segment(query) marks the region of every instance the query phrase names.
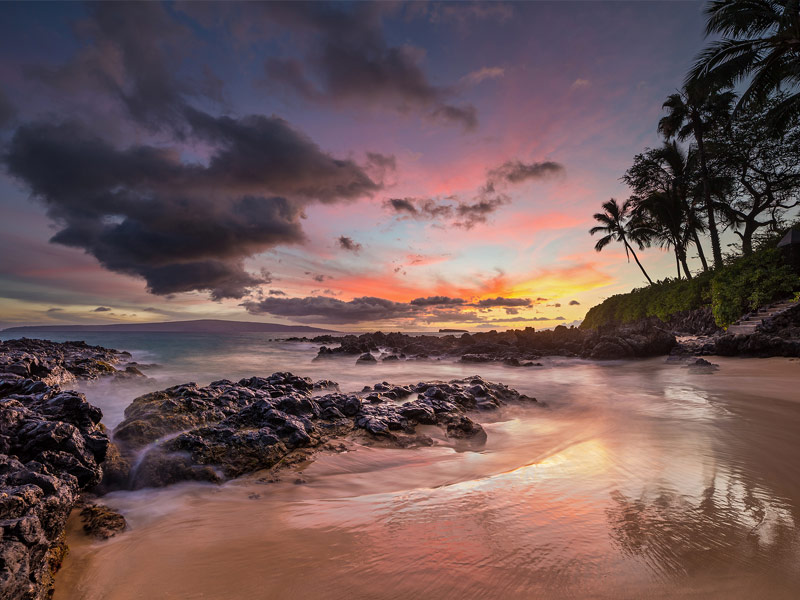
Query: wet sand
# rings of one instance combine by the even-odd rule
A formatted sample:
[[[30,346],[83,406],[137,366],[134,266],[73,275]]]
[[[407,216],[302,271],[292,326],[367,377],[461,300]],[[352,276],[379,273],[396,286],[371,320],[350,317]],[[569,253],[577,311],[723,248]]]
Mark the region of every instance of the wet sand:
[[[359,447],[342,454],[322,454],[304,473],[305,484],[295,486],[293,478],[269,485],[247,477],[222,486],[193,485],[112,494],[104,500],[126,514],[131,531],[103,543],[86,540],[74,519],[68,541],[72,549],[56,582],[56,599],[249,598],[800,598],[800,360],[711,359],[722,366],[715,374],[695,374],[661,359],[595,364],[578,361],[540,370],[514,370],[472,365],[485,377],[504,382],[547,403],[547,407],[511,408],[487,424],[488,444],[479,452],[459,452],[449,446],[404,450]],[[402,373],[379,366],[363,373],[362,384],[386,379],[402,384]],[[449,378],[454,367],[442,365],[443,378]]]

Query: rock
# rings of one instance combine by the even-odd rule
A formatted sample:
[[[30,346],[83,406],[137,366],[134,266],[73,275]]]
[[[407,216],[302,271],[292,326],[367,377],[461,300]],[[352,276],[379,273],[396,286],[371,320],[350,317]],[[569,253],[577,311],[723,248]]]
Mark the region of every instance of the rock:
[[[65,391],[36,380],[0,374],[0,531],[0,589],[4,598],[47,598],[52,592],[53,575],[66,551],[63,539],[66,520],[82,491],[99,483],[102,473],[100,465],[104,460],[108,445],[108,438],[99,423],[102,413],[77,392]],[[49,377],[51,372],[44,372],[34,369],[40,376]]]
[[[477,376],[462,380],[422,383],[412,386],[397,386],[382,381],[357,394],[332,393],[313,397],[309,383],[288,373],[277,373],[268,378],[244,379],[235,384],[224,379],[204,387],[186,384],[137,398],[126,413],[128,417],[114,433],[125,458],[138,457],[138,463],[130,478],[131,488],[162,486],[186,480],[219,482],[248,473],[273,468],[303,459],[310,449],[322,447],[332,439],[354,433],[377,442],[405,447],[424,443],[415,429],[419,425],[439,426],[448,437],[483,442],[486,438],[486,432],[466,415],[467,411],[496,409],[507,402],[536,402],[503,385],[487,382]],[[418,393],[417,398],[401,404],[396,400]]]
[[[92,489],[92,492],[98,495],[103,495],[109,492],[128,488],[130,479],[131,469],[130,461],[122,454],[116,444],[112,442],[108,446],[104,462],[102,464],[102,478],[100,483]],[[104,431],[106,429],[100,424]]]
[[[359,356],[357,360],[356,359],[356,364],[376,364],[377,362],[376,358],[370,353],[366,352]]]
[[[83,529],[86,534],[97,539],[107,539],[123,531],[127,528],[127,523],[124,517],[116,511],[102,504],[88,503],[82,509],[80,513],[83,524]]]
[[[129,353],[86,344],[85,342],[67,342],[59,343],[43,340],[22,338],[13,340],[0,341],[0,373],[12,374],[41,381],[48,385],[62,384],[81,379],[95,379],[108,376],[128,378],[145,376],[134,366],[128,366],[120,370],[115,367],[131,358]]]
[[[193,382],[137,397],[125,410],[125,418],[114,431],[114,439],[119,445],[128,450],[140,449],[166,435],[221,421],[256,401],[279,397],[292,393],[310,396],[313,385],[310,379],[297,377],[289,373],[275,373],[268,379],[257,377],[241,380],[236,384],[228,380],[216,381],[201,389]]]
[[[545,356],[557,355],[607,359],[647,357],[668,354],[677,341],[666,324],[651,319],[642,322],[616,327],[606,327],[601,331],[560,326],[552,330],[536,331],[532,328],[500,332],[494,331],[456,336],[411,336],[399,333],[386,334],[381,332],[342,336],[331,340],[321,337],[311,341],[339,341],[339,347],[321,346],[316,359],[342,355],[358,355],[357,364],[375,364],[367,355],[379,351],[383,361],[437,359],[452,357],[466,363],[502,362],[513,367],[540,366],[533,361]]]

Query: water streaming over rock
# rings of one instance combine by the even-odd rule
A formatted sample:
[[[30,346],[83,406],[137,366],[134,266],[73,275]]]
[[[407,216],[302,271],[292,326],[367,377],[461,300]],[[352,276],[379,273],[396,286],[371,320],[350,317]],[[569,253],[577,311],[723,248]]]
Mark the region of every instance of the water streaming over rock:
[[[709,375],[657,360],[595,363],[564,359],[542,360],[544,366],[527,369],[431,361],[355,365],[355,357],[313,362],[316,345],[268,340],[269,336],[98,336],[86,341],[131,350],[140,362],[159,362],[163,367],[146,371],[154,380],[136,384],[103,382],[81,384],[90,401],[102,407],[112,427],[133,395],[189,380],[204,384],[221,377],[235,378],[288,370],[300,375],[337,380],[346,392],[384,380],[399,384],[480,374],[536,397],[548,406],[509,407],[484,424],[489,440],[480,451],[459,451],[447,445],[410,449],[356,447],[350,452],[320,454],[303,475],[303,486],[290,479],[271,484],[245,477],[220,486],[194,484],[110,494],[104,501],[125,514],[131,531],[105,542],[89,541],[72,523],[71,552],[57,578],[56,599],[213,598],[635,598],[644,597],[795,598],[800,596],[800,441],[800,360],[711,359],[721,368]]]

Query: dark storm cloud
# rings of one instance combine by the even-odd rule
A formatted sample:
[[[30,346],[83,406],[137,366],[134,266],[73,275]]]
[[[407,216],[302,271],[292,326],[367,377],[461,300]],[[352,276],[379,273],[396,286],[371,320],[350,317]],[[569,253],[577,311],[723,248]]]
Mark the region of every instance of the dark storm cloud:
[[[532,305],[532,301],[527,298],[513,298],[498,297],[494,298],[483,299],[473,304],[475,306],[482,308],[505,307],[529,307]]]
[[[205,77],[192,82],[180,80],[174,76],[180,66],[180,59],[193,43],[193,38],[188,28],[169,16],[161,2],[100,2],[88,4],[88,17],[77,25],[76,30],[85,45],[72,60],[58,66],[33,66],[28,69],[32,75],[60,90],[70,93],[99,91],[119,100],[136,121],[154,127],[166,123],[174,124],[181,121],[187,98],[194,96],[207,97],[213,86],[206,85],[211,74],[207,71]]]
[[[570,306],[576,305],[580,305],[580,302],[579,302],[575,300],[571,300],[569,303]]]
[[[450,102],[451,90],[431,83],[420,66],[421,51],[408,45],[391,46],[383,35],[381,17],[388,4],[372,3],[329,4],[318,3],[271,3],[264,6],[262,14],[269,21],[309,35],[309,45],[302,57],[272,57],[264,64],[268,79],[313,102],[340,104],[367,104],[390,107],[400,112],[419,111],[434,120],[460,125],[466,130],[473,130],[477,124],[475,109],[470,105],[458,106]]]
[[[59,229],[51,241],[86,250],[112,271],[143,277],[152,293],[165,294],[208,289],[214,299],[243,296],[253,286],[271,281],[267,275],[248,273],[243,260],[274,245],[300,242],[305,238],[300,223],[305,205],[313,201],[330,202],[352,199],[373,193],[378,187],[354,161],[336,159],[323,152],[314,142],[279,118],[256,116],[239,119],[215,117],[187,108],[187,123],[214,148],[207,165],[183,162],[177,149],[141,145],[119,150],[75,122],[60,124],[32,123],[20,127],[13,136],[4,159],[8,172],[27,184],[34,196],[45,202],[49,214]]]
[[[466,301],[460,298],[453,298],[445,296],[430,296],[428,297],[422,297],[411,300],[410,304],[413,306],[425,307],[430,306],[457,306],[464,305]]]
[[[208,171],[215,182],[232,188],[268,186],[273,193],[294,197],[299,196],[324,202],[358,198],[379,189],[379,185],[372,181],[362,168],[350,160],[338,160],[323,152],[310,138],[294,129],[282,118],[256,115],[238,119],[227,117],[215,117],[193,109],[187,109],[186,116],[194,134],[218,145],[219,150],[211,159]]]
[[[357,253],[362,249],[362,244],[355,242],[352,238],[345,236],[340,236],[337,240],[339,247],[345,250]]]
[[[0,88],[0,129],[2,129],[13,120],[16,114],[16,110],[6,95],[2,88]]]
[[[95,313],[104,312],[108,312],[112,310],[110,307],[101,306],[96,308],[91,312],[97,312]]]
[[[400,303],[373,297],[363,297],[345,301],[323,296],[299,298],[266,298],[262,300],[244,302],[243,306],[252,314],[268,314],[291,318],[295,320],[334,324],[355,323],[365,321],[384,320],[411,316],[416,309],[407,303]]]

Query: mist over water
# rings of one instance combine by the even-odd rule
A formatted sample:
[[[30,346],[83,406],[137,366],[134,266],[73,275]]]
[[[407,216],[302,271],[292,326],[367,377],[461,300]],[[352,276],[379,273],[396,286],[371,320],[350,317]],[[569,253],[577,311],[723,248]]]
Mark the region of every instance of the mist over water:
[[[354,356],[313,362],[317,345],[280,341],[273,335],[91,334],[85,341],[131,351],[136,361],[163,365],[146,373],[155,379],[134,385],[103,382],[80,385],[91,401],[103,408],[106,422],[113,427],[134,395],[189,380],[200,383],[282,371],[338,381],[346,392],[384,380],[400,384],[478,374],[538,398],[545,406],[511,407],[484,420],[489,442],[478,451],[458,451],[446,445],[415,449],[357,448],[342,454],[321,453],[304,473],[305,485],[294,485],[293,477],[269,485],[249,476],[221,486],[187,484],[164,489],[113,493],[103,500],[125,514],[131,530],[104,543],[86,540],[74,519],[68,541],[72,549],[56,582],[56,599],[213,598],[674,598],[800,598],[800,443],[800,360],[711,359],[722,367],[715,374],[699,374],[661,360],[595,362],[566,359],[543,360],[544,367],[523,368],[419,360],[356,367]]]

